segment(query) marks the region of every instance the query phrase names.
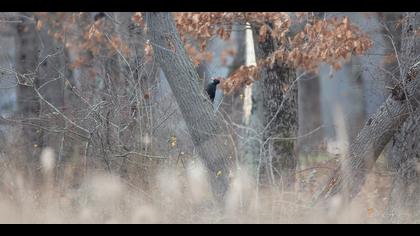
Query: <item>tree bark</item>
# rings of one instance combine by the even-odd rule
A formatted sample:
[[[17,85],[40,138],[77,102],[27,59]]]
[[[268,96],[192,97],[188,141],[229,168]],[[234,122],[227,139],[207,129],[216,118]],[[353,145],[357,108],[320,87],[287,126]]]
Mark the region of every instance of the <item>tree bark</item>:
[[[400,60],[400,65],[396,65],[399,71],[400,78],[404,78],[408,72],[409,66],[415,63],[416,51],[416,35],[413,29],[416,27],[416,13],[403,13],[404,21],[401,30],[401,36],[399,37],[400,45],[400,52],[401,52],[399,56]],[[394,147],[396,140],[401,140],[402,138],[397,136],[401,136],[406,135],[402,130],[394,137],[394,141],[391,150],[390,159],[390,166],[397,170],[400,162],[402,161],[401,156],[397,151],[401,151],[400,147]],[[412,133],[411,130],[407,132]]]
[[[419,104],[415,101],[420,98],[419,83],[416,77],[420,67],[420,62],[417,63],[408,68],[409,64],[405,64],[406,68],[401,70],[401,81],[392,89],[391,94],[380,108],[370,117],[365,125],[351,145],[348,154],[343,158],[340,168],[336,169],[329,181],[316,198],[316,202],[328,199],[344,191],[347,193],[344,197],[349,200],[355,197],[363,185],[367,174],[374,164],[386,145],[397,132],[399,128],[410,115],[410,112],[416,109]],[[403,29],[413,37],[414,32],[413,19],[414,13],[408,13],[407,18],[403,23]],[[403,53],[408,55],[413,53],[412,41],[408,40],[403,40],[401,46]]]
[[[420,194],[420,172],[419,168],[420,162],[420,109],[417,109],[415,113],[406,121],[402,127],[400,132],[395,136],[393,146],[392,155],[397,155],[399,160],[397,164],[397,172],[394,178],[390,194],[390,200],[386,211],[385,218],[386,222],[391,223],[404,223],[416,221],[418,223],[420,204],[419,198]]]
[[[27,18],[33,15],[29,13],[20,13],[26,17],[20,17],[21,23],[17,23],[17,28],[15,40],[16,50],[16,71],[18,75],[19,84],[17,88],[17,116],[30,122],[35,123],[40,113],[40,103],[38,97],[34,91],[33,87],[38,87],[39,85],[37,71],[38,61],[39,53],[38,55],[39,42],[35,26],[35,22]],[[29,164],[34,163],[39,151],[42,146],[42,135],[39,129],[29,126],[22,126],[22,148]]]
[[[404,222],[408,220],[404,215],[418,217],[418,212],[420,204],[418,200],[418,196],[420,192],[420,188],[418,162],[420,157],[419,153],[420,149],[419,141],[420,129],[420,109],[417,109],[407,120],[402,127],[394,137],[391,154],[392,162],[397,171],[396,175],[394,179],[390,195],[390,200],[386,214],[388,220],[393,223],[400,222]],[[402,75],[406,75],[408,70],[408,65],[412,64],[415,60],[416,44],[415,32],[411,29],[416,28],[416,13],[405,13],[405,24],[403,24],[401,37],[402,45],[400,57],[401,65],[401,70]]]
[[[341,166],[336,170],[330,178],[325,186],[314,201],[326,200],[340,193],[344,190],[349,194],[345,197],[351,199],[359,192],[365,180],[367,172],[372,168],[375,162],[386,145],[391,139],[400,126],[409,116],[410,112],[410,108],[415,109],[419,104],[409,101],[415,100],[420,98],[419,83],[417,79],[411,79],[419,70],[419,63],[416,63],[410,70],[410,75],[404,80],[406,84],[405,90],[400,86],[395,87],[392,93],[385,102],[369,119],[356,138],[351,144],[348,153],[341,162]]]
[[[145,18],[154,51],[155,57],[163,70],[184,118],[195,147],[208,170],[210,180],[215,197],[220,200],[223,199],[226,192],[229,186],[229,177],[234,156],[232,145],[229,135],[228,128],[220,113],[214,113],[211,103],[203,92],[199,83],[199,77],[192,63],[186,53],[176,29],[171,13],[146,13]]]
[[[399,49],[401,46],[401,34],[402,30],[401,28],[402,24],[394,24],[402,18],[404,13],[400,12],[388,12],[386,13],[377,13],[378,19],[382,24],[382,29],[380,33],[382,34],[385,40],[385,51],[394,52],[393,55],[395,53],[394,46]],[[391,61],[384,61],[384,69],[387,71],[383,73],[382,78],[383,88],[387,94],[386,87],[392,87],[397,84],[400,73],[398,65],[398,61],[396,59]],[[392,143],[389,143],[386,147],[383,153],[386,162],[386,166],[389,170],[396,171],[397,169],[397,164],[398,160],[393,161],[392,148]]]
[[[297,160],[295,156],[295,139],[290,137],[296,137],[297,133],[298,117],[298,91],[297,84],[293,83],[296,78],[296,74],[295,70],[280,62],[276,62],[271,69],[267,67],[262,69],[261,78],[262,93],[263,131],[262,139],[263,143],[263,163],[261,171],[262,182],[279,185],[281,188],[285,187],[287,188],[292,186],[295,180],[295,171],[297,164]],[[269,35],[263,43],[258,43],[257,54],[257,58],[265,58],[277,49],[279,43]]]

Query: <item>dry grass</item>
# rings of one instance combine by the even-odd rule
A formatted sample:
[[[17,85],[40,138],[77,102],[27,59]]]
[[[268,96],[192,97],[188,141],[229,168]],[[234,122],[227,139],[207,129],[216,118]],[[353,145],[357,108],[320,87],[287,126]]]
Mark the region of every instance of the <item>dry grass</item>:
[[[273,188],[257,189],[254,180],[244,172],[238,172],[233,180],[232,187],[226,198],[224,209],[213,204],[205,172],[198,161],[190,161],[188,165],[176,168],[173,166],[162,168],[154,178],[152,187],[146,190],[131,180],[130,182],[119,177],[95,170],[88,170],[89,175],[79,178],[77,170],[70,171],[72,164],[68,166],[64,180],[57,181],[54,174],[52,155],[47,149],[40,158],[44,166],[40,171],[40,180],[36,184],[28,179],[18,165],[10,165],[11,158],[3,157],[1,162],[0,199],[0,223],[7,223],[380,223],[386,200],[387,187],[389,183],[389,178],[373,173],[359,197],[348,206],[344,206],[339,198],[333,199],[327,210],[312,207],[309,202],[312,196],[329,172],[329,168],[317,168],[307,167],[298,173],[298,183],[294,192],[281,192]],[[313,163],[315,167],[322,165],[333,167],[334,162]]]

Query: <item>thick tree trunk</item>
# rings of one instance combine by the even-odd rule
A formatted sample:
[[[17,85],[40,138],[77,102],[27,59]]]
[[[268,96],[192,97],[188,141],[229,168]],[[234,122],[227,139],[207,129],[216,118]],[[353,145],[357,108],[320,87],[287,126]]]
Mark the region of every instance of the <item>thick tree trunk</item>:
[[[380,34],[383,35],[385,48],[384,47],[384,52],[394,52],[394,45],[396,48],[400,48],[401,42],[401,24],[395,24],[395,22],[399,21],[402,17],[404,13],[400,12],[389,12],[385,13],[377,13],[378,20],[382,26]],[[384,68],[387,72],[383,72],[382,78],[380,82],[384,85],[379,87],[382,88],[387,94],[386,87],[392,87],[397,84],[400,73],[398,62],[395,57],[392,61],[383,59],[384,63]],[[386,162],[386,166],[389,170],[396,171],[397,167],[398,160],[393,160],[392,149],[392,143],[389,143],[386,147],[383,153]]]
[[[40,112],[40,104],[39,99],[33,88],[39,86],[37,71],[38,61],[39,53],[38,55],[39,42],[34,21],[27,18],[33,16],[28,13],[20,13],[26,17],[21,17],[21,23],[17,23],[17,30],[15,39],[16,51],[16,71],[18,75],[19,84],[17,88],[17,105],[18,103],[17,116],[31,123],[36,123]],[[42,146],[42,134],[39,129],[35,128],[32,126],[23,126],[22,141],[22,148],[29,163],[26,164],[34,163],[39,151]]]
[[[390,196],[390,200],[386,214],[385,221],[392,223],[396,223],[413,222],[414,219],[418,224],[420,205],[419,197],[420,195],[420,169],[419,171],[420,162],[420,109],[417,109],[415,113],[405,122],[400,131],[395,137],[393,146],[392,155],[397,155],[399,160],[397,166],[397,172],[394,178]]]
[[[344,190],[348,191],[348,198],[353,198],[360,190],[365,180],[367,172],[372,168],[375,162],[386,145],[391,139],[400,126],[409,116],[410,112],[410,106],[413,110],[419,105],[414,102],[407,101],[415,100],[420,98],[419,84],[417,79],[410,79],[411,75],[405,80],[406,86],[405,92],[399,85],[393,90],[393,94],[389,96],[383,105],[378,109],[376,113],[371,116],[354,141],[350,144],[349,152],[344,158],[341,163],[341,167],[336,170],[323,189],[317,197],[316,201],[328,199]],[[419,70],[419,62],[412,67],[410,74],[415,75]]]
[[[390,196],[390,201],[387,212],[387,219],[391,222],[403,222],[409,219],[404,219],[403,215],[413,216],[418,218],[418,212],[420,204],[417,197],[420,193],[418,161],[420,157],[419,153],[420,149],[419,141],[420,129],[420,109],[417,109],[407,120],[399,131],[394,137],[391,154],[394,166],[397,171],[393,184]],[[417,51],[415,34],[412,28],[416,28],[416,13],[408,13],[404,15],[406,23],[403,25],[401,37],[402,43],[400,58],[402,75],[406,75],[408,70],[408,65],[412,64],[415,60],[415,52]],[[418,101],[413,101],[417,103]]]
[[[406,13],[401,17],[404,17],[404,23],[401,29],[401,36],[399,37],[400,45],[400,56],[399,54],[400,65],[397,65],[398,73],[396,73],[400,75],[399,78],[404,78],[408,72],[409,66],[415,63],[416,51],[416,35],[414,30],[417,26],[416,25],[416,13]],[[402,159],[402,154],[398,154],[398,151],[400,151],[400,147],[396,147],[392,144],[389,163],[391,167],[395,167],[392,169],[397,170],[400,162]],[[401,140],[401,137],[397,137],[407,135],[401,130],[394,138],[393,144],[395,144],[396,140]],[[407,132],[412,133],[411,130]]]
[[[228,128],[220,113],[214,113],[211,103],[202,90],[199,81],[199,77],[192,63],[186,53],[176,29],[171,13],[145,13],[146,22],[156,58],[166,76],[186,123],[194,145],[208,170],[214,194],[219,200],[223,198],[229,186],[229,177],[234,156],[231,139],[230,140]]]
[[[293,186],[295,178],[295,172],[297,161],[295,154],[295,137],[297,136],[298,114],[298,91],[297,84],[295,84],[296,74],[295,70],[277,61],[272,68],[264,68],[261,73],[263,126],[263,133],[262,137],[263,143],[263,163],[261,171],[262,182],[279,185],[281,188]],[[268,36],[264,42],[258,44],[257,55],[258,58],[265,58],[277,49],[277,42],[272,37]]]
[[[341,167],[336,170],[325,186],[317,197],[316,201],[329,199],[331,197],[343,192],[347,193],[344,197],[348,199],[354,198],[360,190],[364,183],[367,172],[371,169],[386,145],[397,132],[399,128],[410,115],[410,111],[415,110],[418,105],[415,101],[420,98],[419,83],[416,76],[420,68],[420,61],[411,66],[409,64],[401,65],[406,68],[401,70],[401,80],[392,91],[392,93],[381,107],[370,117],[365,125],[351,145],[347,154],[341,163]],[[413,13],[409,13],[407,19],[403,23],[403,27],[410,36],[408,37],[413,37],[414,33],[413,18]],[[411,54],[413,49],[412,45],[413,41],[403,39],[401,47],[404,53]]]

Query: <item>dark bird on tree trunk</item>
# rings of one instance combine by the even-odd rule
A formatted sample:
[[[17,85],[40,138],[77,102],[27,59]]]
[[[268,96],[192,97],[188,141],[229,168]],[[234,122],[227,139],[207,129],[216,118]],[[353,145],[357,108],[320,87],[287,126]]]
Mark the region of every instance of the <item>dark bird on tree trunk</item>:
[[[212,102],[213,102],[215,97],[217,85],[220,83],[220,79],[218,78],[214,78],[207,86],[206,91],[211,101]]]
[[[95,22],[105,17],[106,15],[104,12],[100,12],[98,13],[94,16],[94,20]]]

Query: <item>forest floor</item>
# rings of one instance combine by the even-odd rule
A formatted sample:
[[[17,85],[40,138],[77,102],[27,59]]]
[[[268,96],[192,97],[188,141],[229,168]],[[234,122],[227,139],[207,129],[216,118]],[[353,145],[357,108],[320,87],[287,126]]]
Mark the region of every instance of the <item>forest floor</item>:
[[[255,181],[244,173],[237,175],[233,182],[231,191],[227,195],[224,211],[212,204],[210,191],[201,165],[191,161],[188,165],[179,165],[175,168],[163,168],[153,180],[149,190],[144,190],[133,181],[128,181],[116,176],[92,170],[87,176],[78,179],[74,178],[79,172],[67,170],[67,177],[60,182],[54,181],[48,173],[44,173],[39,182],[35,184],[28,180],[23,172],[12,168],[4,158],[0,162],[0,223],[7,223],[379,223],[383,222],[382,216],[388,201],[389,186],[391,186],[391,174],[387,172],[382,161],[378,162],[368,178],[363,190],[353,202],[347,205],[338,198],[332,200],[327,210],[311,206],[311,199],[337,164],[337,158],[317,157],[302,165],[297,173],[296,190],[283,193],[276,188],[256,188]]]

